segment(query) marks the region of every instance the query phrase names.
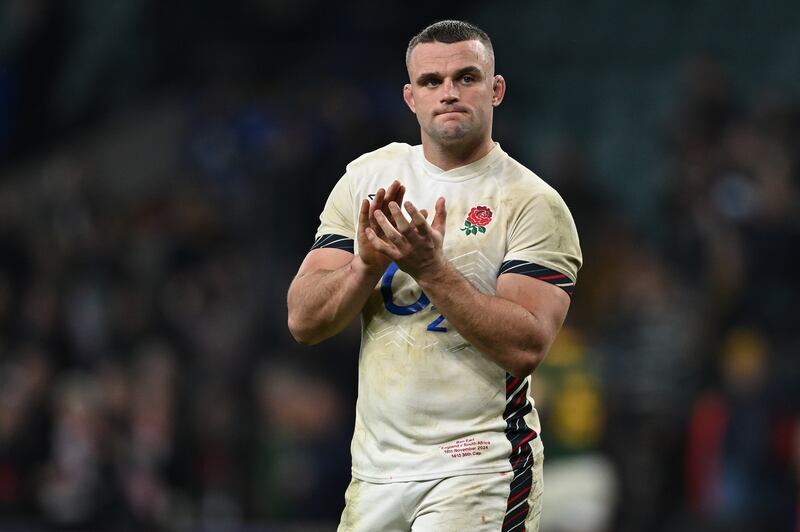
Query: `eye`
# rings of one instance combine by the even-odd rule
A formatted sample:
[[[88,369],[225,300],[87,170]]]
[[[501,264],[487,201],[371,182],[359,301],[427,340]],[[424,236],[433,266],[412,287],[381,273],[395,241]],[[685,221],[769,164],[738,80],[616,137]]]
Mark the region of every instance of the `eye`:
[[[461,78],[463,83],[468,84],[469,84],[475,81],[475,79],[473,75],[469,74],[466,74]]]
[[[425,86],[430,88],[434,88],[439,86],[440,82],[439,80],[433,79],[429,79],[425,82]]]

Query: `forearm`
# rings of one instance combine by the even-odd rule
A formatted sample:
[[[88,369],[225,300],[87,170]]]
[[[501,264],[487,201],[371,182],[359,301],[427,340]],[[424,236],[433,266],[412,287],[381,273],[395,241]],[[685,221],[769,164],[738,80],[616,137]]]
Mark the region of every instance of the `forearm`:
[[[382,272],[367,267],[357,254],[350,262],[335,270],[320,270],[296,277],[289,288],[287,299],[288,309],[288,325],[293,337],[300,343],[309,345],[318,343],[340,332],[359,314],[378,281]]]
[[[446,263],[433,275],[420,276],[417,281],[439,311],[461,335],[487,357],[516,377],[529,375],[544,358],[556,334],[552,327],[520,305],[503,298],[481,293],[450,264]]]

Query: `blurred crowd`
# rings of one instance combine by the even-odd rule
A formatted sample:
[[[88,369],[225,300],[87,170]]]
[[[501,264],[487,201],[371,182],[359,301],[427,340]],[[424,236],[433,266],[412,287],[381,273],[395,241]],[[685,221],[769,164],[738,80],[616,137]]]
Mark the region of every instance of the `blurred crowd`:
[[[663,193],[655,227],[637,225],[620,218],[612,197],[588,188],[590,168],[573,149],[567,150],[551,175],[575,214],[586,257],[571,315],[545,366],[534,379],[551,464],[578,454],[582,460],[596,452],[606,459],[585,464],[586,477],[566,476],[574,484],[598,486],[580,503],[553,501],[557,507],[585,506],[588,516],[611,524],[611,530],[794,530],[798,525],[797,481],[800,470],[800,367],[797,362],[800,343],[794,306],[800,291],[792,257],[800,241],[800,196],[800,99],[797,94],[766,94],[751,102],[740,102],[722,66],[705,56],[686,63],[682,97],[664,127]],[[570,515],[566,523],[554,524],[553,530],[599,530]],[[613,514],[598,511],[611,504]]]
[[[168,105],[180,124],[167,147],[176,165],[139,190],[125,185],[91,156],[107,138],[121,135],[108,121],[69,122],[48,130],[54,151],[35,142],[37,129],[17,125],[22,116],[2,112],[20,100],[3,87],[20,87],[13,68],[0,74],[0,152],[9,169],[20,161],[14,153],[35,154],[20,171],[0,173],[0,529],[24,530],[45,528],[112,530],[245,529],[286,530],[293,522],[324,526],[337,522],[349,476],[349,441],[354,412],[358,332],[355,328],[313,349],[294,346],[285,327],[285,290],[313,238],[318,214],[330,189],[350,159],[393,140],[416,142],[415,121],[401,106],[398,79],[365,76],[357,83],[335,69],[324,69],[319,82],[299,85],[230,77],[226,69],[169,91]],[[561,138],[542,160],[532,160],[498,110],[499,142],[559,190],[576,218],[585,258],[568,321],[533,383],[546,449],[544,532],[798,531],[800,460],[800,338],[794,306],[800,295],[794,255],[800,234],[800,93],[789,91],[742,97],[721,64],[703,55],[685,64],[681,95],[663,123],[657,210],[648,224],[629,217],[620,202],[619,183],[597,174],[584,141]],[[121,168],[151,164],[145,151],[114,162]],[[58,131],[81,131],[77,141]],[[162,112],[144,105],[142,116]]]

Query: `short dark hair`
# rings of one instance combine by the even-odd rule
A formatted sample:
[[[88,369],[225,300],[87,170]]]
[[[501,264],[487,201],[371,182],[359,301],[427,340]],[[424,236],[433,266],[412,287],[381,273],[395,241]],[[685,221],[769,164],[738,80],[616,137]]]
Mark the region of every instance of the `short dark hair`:
[[[442,20],[428,26],[410,40],[406,53],[406,65],[408,65],[413,48],[419,44],[437,42],[450,44],[464,41],[475,40],[482,42],[486,48],[493,63],[494,58],[493,47],[490,39],[487,33],[475,25],[468,22],[455,20]]]

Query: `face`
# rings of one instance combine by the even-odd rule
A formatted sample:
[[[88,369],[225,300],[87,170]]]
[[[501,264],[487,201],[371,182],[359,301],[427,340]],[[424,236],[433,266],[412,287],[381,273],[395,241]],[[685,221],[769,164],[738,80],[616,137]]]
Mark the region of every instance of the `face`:
[[[408,66],[410,83],[404,86],[404,98],[408,106],[416,115],[422,131],[423,143],[427,140],[443,145],[471,142],[479,143],[490,138],[493,109],[501,103],[505,92],[505,82],[502,76],[494,75],[492,58],[483,43],[477,40],[449,44],[436,42],[419,44],[412,50]]]

